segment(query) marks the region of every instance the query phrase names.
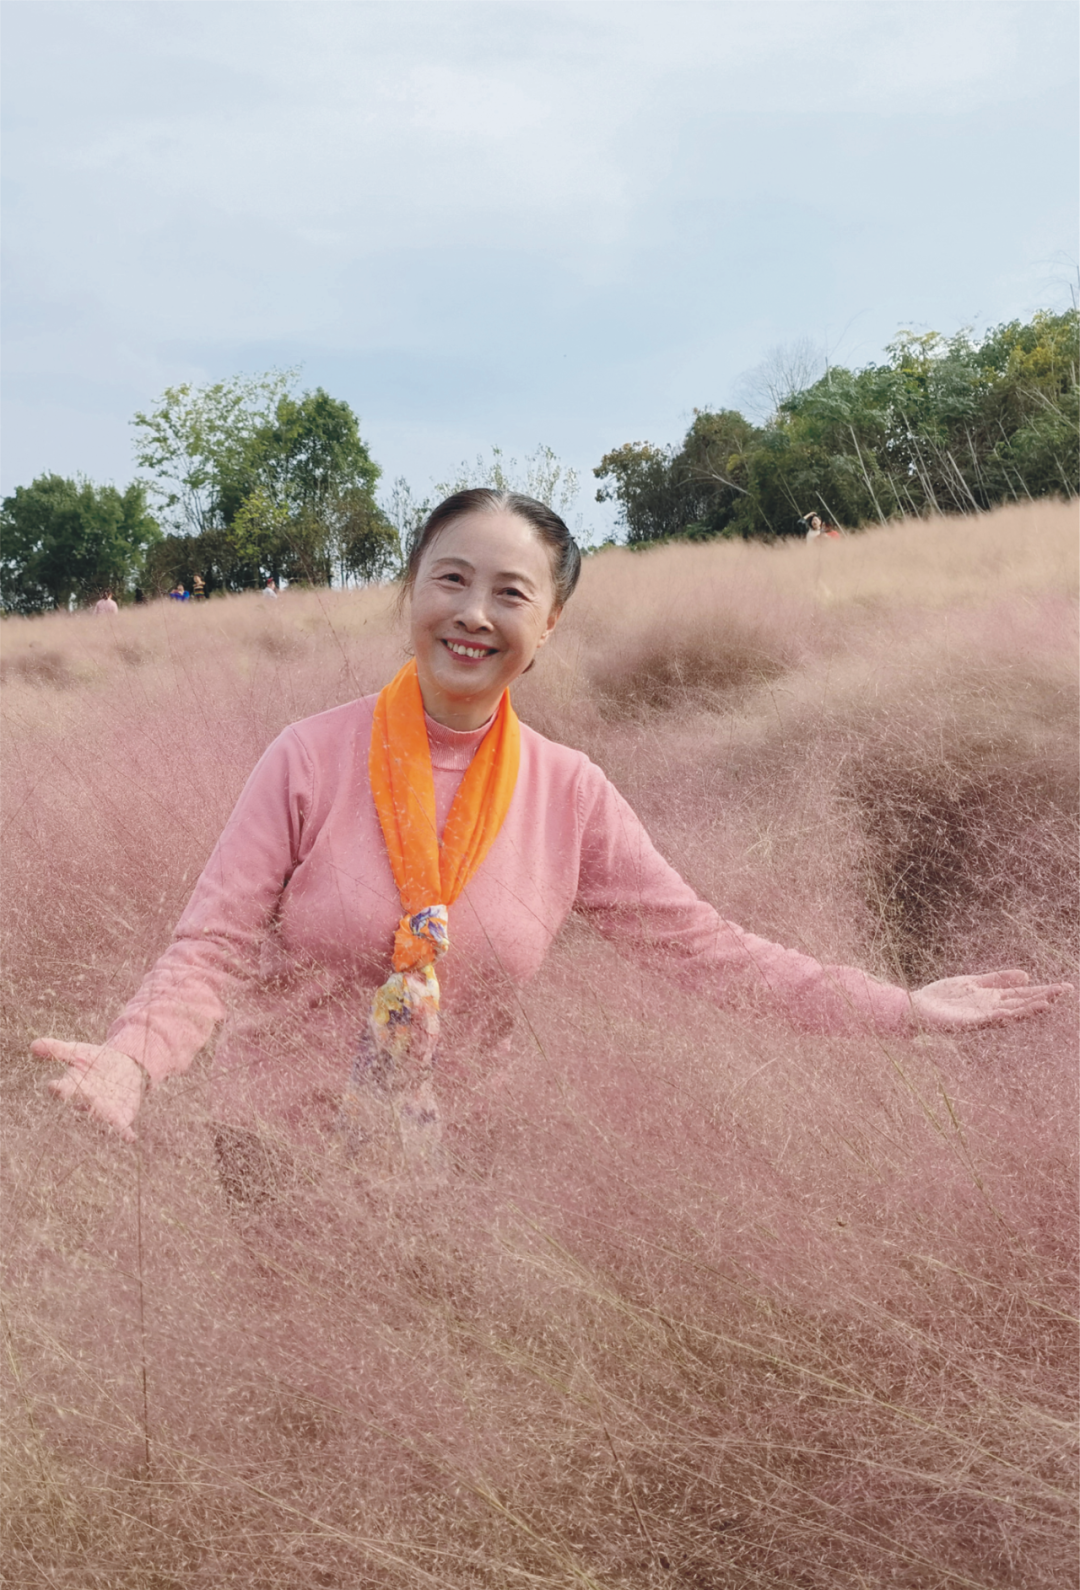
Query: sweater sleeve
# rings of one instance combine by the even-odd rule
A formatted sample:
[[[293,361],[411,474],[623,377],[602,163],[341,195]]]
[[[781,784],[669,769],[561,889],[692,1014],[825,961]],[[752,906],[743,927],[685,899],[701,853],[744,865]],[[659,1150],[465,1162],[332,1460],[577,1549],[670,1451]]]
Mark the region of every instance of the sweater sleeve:
[[[796,1028],[830,1034],[861,1032],[900,1033],[914,1029],[908,993],[852,967],[829,965],[756,936],[721,918],[712,906],[701,900],[656,850],[634,812],[599,770],[590,764],[580,787],[581,857],[576,907],[618,948],[723,1007],[779,1010]]]
[[[254,769],[198,881],[167,948],[109,1030],[105,1042],[138,1061],[154,1083],[187,1069],[218,1023],[225,1018],[229,996],[257,971],[259,948],[298,858],[306,820],[312,806],[314,776],[311,762],[294,728],[289,728],[272,743]]]

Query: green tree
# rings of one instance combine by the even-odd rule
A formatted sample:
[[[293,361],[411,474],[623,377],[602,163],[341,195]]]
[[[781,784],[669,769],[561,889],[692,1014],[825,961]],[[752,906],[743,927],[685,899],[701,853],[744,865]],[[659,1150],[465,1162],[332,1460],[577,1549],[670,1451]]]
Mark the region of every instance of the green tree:
[[[245,586],[271,575],[277,580],[283,577],[284,548],[293,523],[286,506],[276,500],[263,485],[255,485],[240,501],[225,529],[213,536],[212,543],[222,563],[223,584],[236,584],[238,578]]]
[[[121,592],[137,580],[149,551],[161,538],[160,529],[148,511],[142,485],[134,484],[121,491],[110,485],[96,487],[90,482],[51,474],[38,477],[29,487],[19,487],[0,507],[0,570],[4,611],[34,613],[97,597],[106,587]]]
[[[798,532],[800,516],[812,510],[852,527],[925,512],[971,512],[1019,498],[1080,492],[1080,391],[1077,380],[1077,311],[998,326],[978,341],[965,331],[952,337],[904,332],[888,347],[885,360],[856,371],[835,367],[781,399],[763,427],[755,429],[737,411],[699,412],[679,449],[632,443],[606,455],[595,473],[605,483],[597,497],[617,500],[631,545],[666,538],[738,534],[766,538]]]
[[[737,410],[696,411],[694,419],[680,449],[659,448],[646,443],[625,444],[605,455],[593,474],[604,483],[597,492],[597,501],[617,501],[629,544],[635,545],[673,537],[699,539],[732,533],[740,500],[748,494],[747,458],[758,432]]]
[[[222,500],[231,482],[247,478],[251,450],[257,434],[272,422],[279,401],[286,396],[296,371],[273,371],[254,377],[240,376],[199,388],[186,383],[166,389],[156,408],[146,414],[137,411],[132,423],[136,430],[135,461],[148,474],[147,490],[158,507],[160,517],[175,533],[198,534],[221,522]]]
[[[240,555],[224,529],[211,527],[199,535],[168,534],[148,552],[143,573],[143,584],[148,593],[162,595],[179,583],[191,588],[195,573],[201,575],[207,595],[220,591],[238,592],[258,586],[265,577],[257,559],[245,559]]]
[[[1078,339],[1080,315],[1073,310],[1057,316],[1039,312],[1027,326],[1016,321],[999,327],[986,338],[980,350],[981,359],[997,374],[982,415],[984,444],[992,449],[986,467],[989,489],[999,496],[1073,495],[1080,489],[1080,386],[1078,382]]]
[[[167,578],[182,565],[200,571],[208,587],[234,590],[260,583],[267,575],[312,583],[379,577],[397,562],[397,541],[393,527],[375,501],[374,490],[381,473],[360,436],[356,416],[347,403],[331,398],[322,388],[296,396],[289,390],[296,372],[272,372],[256,377],[239,377],[204,388],[170,387],[152,413],[135,415],[138,463],[145,470],[175,533],[192,538],[190,550],[169,543],[154,559],[155,580]]]
[[[321,387],[296,399],[286,395],[278,401],[272,419],[257,431],[252,452],[253,463],[272,496],[295,511],[305,508],[317,510],[345,490],[373,491],[381,474],[360,437],[357,419],[347,402],[331,398]]]
[[[337,562],[337,577],[342,586],[353,580],[364,582],[392,578],[400,568],[402,543],[397,530],[366,489],[356,488],[338,493],[330,502],[325,510],[331,530],[331,541]]]
[[[903,498],[889,472],[889,447],[893,434],[894,372],[872,366],[858,374],[836,367],[812,387],[783,404],[775,423],[767,428],[749,470],[748,533],[768,534],[793,530],[800,516],[812,509],[849,526],[871,521],[884,522],[890,515],[918,508],[914,497]]]
[[[671,474],[681,493],[685,523],[684,535],[693,539],[733,534],[737,529],[741,505],[750,495],[749,461],[761,433],[736,410],[697,410],[680,450],[672,459]]]
[[[602,483],[596,494],[597,502],[616,501],[629,545],[641,544],[679,534],[692,519],[673,469],[673,450],[646,443],[626,443],[604,455],[593,473]]]
[[[360,436],[357,419],[349,405],[319,388],[296,399],[286,395],[279,399],[272,419],[257,431],[248,452],[246,480],[233,483],[244,491],[245,500],[258,497],[260,523],[276,525],[276,555],[268,551],[263,560],[267,571],[312,583],[332,583],[333,578],[378,578],[397,559],[397,537],[373,494],[381,473]],[[235,524],[227,502],[223,504],[225,517]]]

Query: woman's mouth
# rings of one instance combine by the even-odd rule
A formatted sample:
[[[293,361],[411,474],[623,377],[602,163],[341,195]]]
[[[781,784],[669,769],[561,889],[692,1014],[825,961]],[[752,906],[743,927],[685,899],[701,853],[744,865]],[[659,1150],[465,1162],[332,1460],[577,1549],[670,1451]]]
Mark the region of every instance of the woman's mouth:
[[[477,661],[482,660],[495,653],[495,648],[487,647],[482,645],[451,640],[443,639],[442,643],[453,655],[468,660]]]

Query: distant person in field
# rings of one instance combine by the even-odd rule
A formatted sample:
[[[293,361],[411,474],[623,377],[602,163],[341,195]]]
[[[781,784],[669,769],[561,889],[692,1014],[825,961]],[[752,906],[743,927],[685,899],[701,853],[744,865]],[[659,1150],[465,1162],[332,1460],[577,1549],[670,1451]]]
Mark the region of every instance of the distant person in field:
[[[273,577],[268,577],[262,593],[264,597],[272,599],[277,599],[278,595],[276,584]]]
[[[92,612],[97,616],[113,616],[118,614],[119,609],[111,590],[106,590],[95,604]]]
[[[197,573],[192,577],[192,598],[197,601],[206,599],[206,594],[205,583],[201,575]]]
[[[303,1139],[340,1146],[368,1166],[390,1151],[415,1164],[436,1162],[442,1113],[496,1085],[520,987],[536,972],[571,911],[582,913],[617,947],[669,982],[720,1006],[767,1010],[808,1031],[907,1035],[1008,1022],[1046,1010],[1066,985],[1031,986],[1023,970],[950,977],[913,992],[773,944],[721,918],[659,855],[631,808],[589,758],[518,723],[509,691],[546,645],[578,580],[580,555],[564,523],[551,509],[528,497],[483,489],[455,493],[432,512],[410,547],[404,579],[412,657],[382,691],[293,724],[270,745],[251,775],[166,949],[99,1045],[38,1038],[32,1053],[67,1069],[49,1088],[131,1140],[143,1093],[186,1069],[221,1022],[213,1076],[220,1159],[236,1163],[237,1132],[266,1120]]]
[[[833,522],[824,522],[817,513],[809,513],[798,521],[799,525],[803,529],[807,543],[821,539],[837,540],[842,538],[842,532]]]
[[[169,592],[170,599],[181,602],[189,600],[189,593],[181,582],[178,582]]]

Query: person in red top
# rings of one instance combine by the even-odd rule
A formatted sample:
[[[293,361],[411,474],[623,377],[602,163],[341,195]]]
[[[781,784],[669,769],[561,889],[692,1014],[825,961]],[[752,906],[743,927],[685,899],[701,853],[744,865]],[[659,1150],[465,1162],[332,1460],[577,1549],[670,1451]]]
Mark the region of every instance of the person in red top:
[[[326,1129],[326,1099],[341,1098],[373,997],[385,980],[402,906],[371,788],[369,765],[377,697],[367,697],[296,723],[277,738],[258,762],[192,894],[171,943],[99,1045],[38,1038],[31,1052],[66,1069],[49,1089],[131,1140],[143,1091],[186,1069],[219,1023],[226,1027],[214,1057],[218,1117],[250,1125],[271,1118],[296,1132]],[[443,1028],[436,1079],[496,1070],[515,990],[536,971],[570,911],[582,912],[622,951],[723,1006],[767,1008],[809,1031],[890,1033],[960,1029],[1009,1021],[1044,1011],[1069,985],[1033,986],[1019,969],[948,978],[913,992],[772,944],[721,918],[660,856],[627,803],[588,758],[521,725],[516,783],[497,837],[449,911],[449,948],[439,965]],[[433,512],[410,550],[403,590],[430,755],[435,825],[440,835],[461,782],[505,695],[547,642],[576,583],[581,559],[562,519],[534,499],[484,489],[455,494]]]
[[[808,543],[821,539],[842,539],[843,532],[832,522],[823,522],[818,513],[810,512],[799,521],[799,525],[805,529],[805,538]]]

